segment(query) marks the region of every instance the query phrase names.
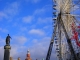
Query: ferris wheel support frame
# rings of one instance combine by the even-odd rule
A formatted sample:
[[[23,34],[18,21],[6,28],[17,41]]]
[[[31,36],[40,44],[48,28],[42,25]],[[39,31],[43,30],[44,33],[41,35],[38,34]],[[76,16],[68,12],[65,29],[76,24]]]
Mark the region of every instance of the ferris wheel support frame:
[[[71,40],[68,35],[63,22],[61,17],[61,13],[59,13],[57,19],[58,21],[61,25],[65,34],[67,41],[71,54],[73,58],[73,60],[79,60],[75,53],[71,43]]]

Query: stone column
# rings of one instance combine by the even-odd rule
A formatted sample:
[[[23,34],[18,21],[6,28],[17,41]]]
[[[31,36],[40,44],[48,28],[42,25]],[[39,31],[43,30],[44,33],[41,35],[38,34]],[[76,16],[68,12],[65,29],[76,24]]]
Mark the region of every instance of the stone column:
[[[11,38],[8,33],[8,36],[6,38],[6,45],[4,47],[4,60],[10,60],[10,48],[11,50],[10,43],[10,38]]]
[[[10,49],[11,49],[10,45],[5,45],[4,48],[4,60],[9,60],[10,58]]]

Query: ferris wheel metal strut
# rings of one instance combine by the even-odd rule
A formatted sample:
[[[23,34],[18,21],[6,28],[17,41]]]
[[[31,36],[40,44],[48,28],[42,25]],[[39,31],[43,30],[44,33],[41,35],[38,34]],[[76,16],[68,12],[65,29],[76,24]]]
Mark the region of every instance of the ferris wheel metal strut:
[[[73,60],[79,60],[77,56],[76,55],[71,43],[71,40],[68,35],[63,22],[61,17],[61,13],[59,13],[57,19],[58,21],[61,25],[65,34],[67,41],[71,54],[73,58]]]
[[[46,58],[46,60],[50,60],[50,58],[53,46],[54,40],[55,35],[56,37],[56,32],[57,24],[55,24],[54,30],[52,36],[49,47],[48,52]]]

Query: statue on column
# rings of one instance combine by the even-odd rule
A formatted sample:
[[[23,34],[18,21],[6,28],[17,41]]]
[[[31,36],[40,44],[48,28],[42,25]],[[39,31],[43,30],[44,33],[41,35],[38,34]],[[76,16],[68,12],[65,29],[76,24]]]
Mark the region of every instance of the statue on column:
[[[10,38],[11,38],[8,33],[8,36],[6,38],[6,45],[10,45]]]

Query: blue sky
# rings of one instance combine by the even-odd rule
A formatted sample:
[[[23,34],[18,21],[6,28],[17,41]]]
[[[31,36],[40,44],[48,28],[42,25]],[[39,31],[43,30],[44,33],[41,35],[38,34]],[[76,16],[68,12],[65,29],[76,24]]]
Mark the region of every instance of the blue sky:
[[[24,60],[26,57],[27,50],[29,49],[31,54],[32,60],[35,60],[36,58],[40,60],[43,58],[47,57],[46,56],[49,45],[49,43],[51,39],[53,27],[52,26],[52,0],[0,0],[0,41],[1,39],[0,44],[0,51],[3,51],[0,54],[0,60],[4,59],[3,58],[4,50],[3,48],[5,44],[5,40],[8,33],[9,33],[12,38],[11,40],[11,44],[10,42],[12,49],[11,47],[11,51],[10,56],[13,57],[14,60],[15,60],[19,57],[22,59],[20,60]],[[55,53],[54,48],[52,54],[51,60],[52,59],[56,58],[56,55],[53,53]]]

